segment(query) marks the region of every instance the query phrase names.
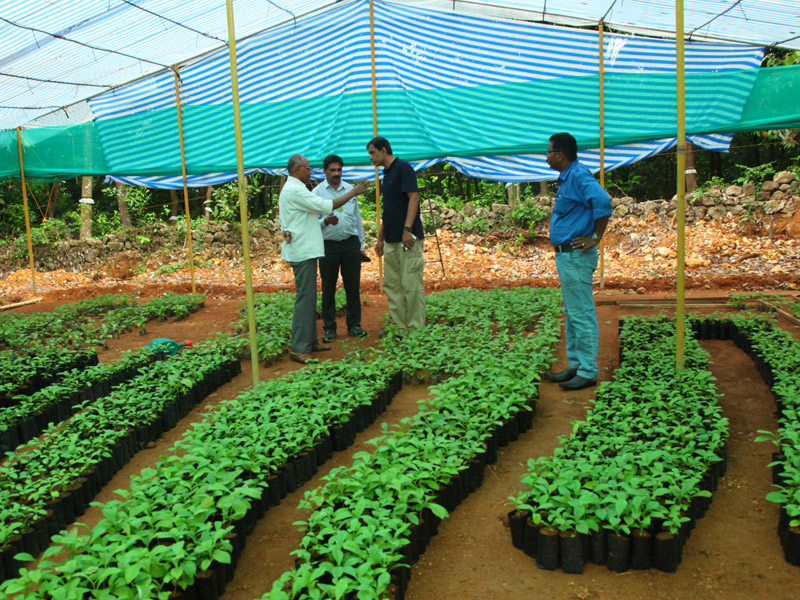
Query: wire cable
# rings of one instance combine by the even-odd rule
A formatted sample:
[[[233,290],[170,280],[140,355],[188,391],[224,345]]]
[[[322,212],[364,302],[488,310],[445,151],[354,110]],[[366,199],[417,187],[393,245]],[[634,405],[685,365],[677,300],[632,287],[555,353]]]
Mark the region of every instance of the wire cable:
[[[84,83],[61,81],[13,74],[10,73],[0,72],[0,76],[1,76],[45,83],[50,83],[62,85],[92,87],[110,89],[114,86],[109,85],[105,85],[88,83]]]
[[[691,30],[687,36],[688,40],[691,40],[693,34],[697,31],[705,27],[717,19],[729,12],[740,4],[743,0],[736,0],[733,4],[726,9],[709,20],[701,25]]]
[[[195,29],[150,10],[136,4],[129,0],[122,0],[122,2],[151,15],[159,18],[170,23],[188,30],[199,35],[212,39],[227,45],[227,41],[207,33],[205,33]]]
[[[106,49],[68,38],[64,35],[52,33],[29,26],[20,24],[0,16],[0,20],[12,26],[31,31],[69,42],[94,50],[111,54],[119,55],[136,61],[149,63],[165,69],[169,68],[168,66],[149,59],[145,59],[114,50]]]

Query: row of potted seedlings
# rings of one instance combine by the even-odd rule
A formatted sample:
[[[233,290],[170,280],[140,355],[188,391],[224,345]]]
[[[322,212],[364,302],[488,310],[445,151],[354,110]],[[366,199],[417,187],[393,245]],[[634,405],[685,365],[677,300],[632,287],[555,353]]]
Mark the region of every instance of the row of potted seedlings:
[[[719,339],[731,339],[752,358],[763,380],[771,389],[779,410],[779,424],[777,433],[762,430],[756,441],[769,441],[775,444],[775,451],[770,466],[773,470],[773,482],[776,489],[767,495],[767,499],[780,505],[780,515],[777,529],[786,560],[790,565],[800,566],[800,342],[789,332],[777,326],[774,316],[746,314],[725,318],[712,317],[697,320],[693,326],[702,331],[716,332]]]
[[[259,516],[308,479],[335,449],[337,429],[363,428],[387,405],[402,383],[394,364],[379,357],[368,362],[368,355],[357,355],[341,361],[311,365],[277,380],[270,380],[224,404],[209,414],[176,444],[171,455],[132,479],[130,490],[123,493],[124,499],[102,505],[104,519],[88,533],[71,532],[53,537],[55,544],[33,570],[22,569],[19,578],[3,583],[0,591],[30,598],[84,597],[96,598],[216,598],[230,578],[245,539]],[[48,560],[52,553],[65,550],[67,558],[57,563]]]
[[[513,545],[535,559],[537,567],[581,574],[587,562],[606,566],[614,572],[655,568],[670,572],[677,570],[684,545],[696,520],[704,515],[719,479],[725,470],[725,443],[728,437],[727,420],[722,417],[712,376],[707,367],[708,356],[691,337],[685,341],[685,367],[676,374],[674,321],[662,318],[652,319],[630,318],[621,325],[620,340],[622,361],[613,381],[599,385],[596,402],[584,421],[574,423],[573,434],[564,437],[552,456],[529,460],[529,471],[522,479],[524,490],[510,499],[515,507],[508,515]]]
[[[22,447],[0,466],[0,565],[5,579],[14,577],[22,563],[15,556],[21,552],[33,556],[46,547],[51,537],[82,513],[94,496],[137,451],[175,425],[198,401],[240,372],[241,340],[221,335],[176,356],[141,368],[141,375],[116,387],[110,394],[92,403],[88,403],[68,421],[48,428],[40,438]]]
[[[287,291],[281,291],[273,293],[259,293],[254,296],[254,312],[256,327],[256,342],[259,361],[266,366],[274,363],[287,353],[288,348],[291,337],[292,315],[295,295]],[[335,295],[335,304],[337,315],[343,314],[346,303],[344,290],[338,289]],[[244,318],[235,325],[237,332],[247,331],[247,320]],[[321,312],[321,299],[317,300],[317,313]],[[243,316],[246,308],[241,307]]]
[[[388,344],[387,355],[419,375],[420,354],[431,357],[432,340],[451,360],[448,371],[456,375],[431,388],[432,398],[421,401],[419,413],[390,428],[384,424],[382,436],[370,442],[376,450],[355,454],[352,466],[332,470],[324,486],[306,493],[300,507],[314,509],[307,520],[301,548],[295,551],[296,567],[281,576],[262,600],[325,598],[404,598],[413,563],[418,559],[443,520],[465,497],[481,485],[485,465],[496,461],[498,447],[514,440],[532,425],[539,377],[551,362],[560,324],[560,309],[557,292],[541,289],[531,295],[537,300],[528,304],[521,300],[531,291],[504,292],[506,307],[495,305],[502,328],[485,321],[489,305],[499,296],[492,292],[473,298],[460,315],[449,308],[446,319],[435,295],[427,316],[446,322],[429,325]],[[538,321],[533,335],[509,331],[505,325],[532,317]]]
[[[163,357],[164,353],[154,351],[149,348],[143,348],[134,352],[128,352],[120,359],[106,363],[100,363],[82,368],[74,368],[59,374],[60,380],[49,385],[30,395],[20,395],[13,398],[15,405],[0,408],[0,452],[4,453],[39,436],[50,424],[59,423],[81,408],[84,403],[92,402],[109,394],[112,388],[135,377],[141,368]]]
[[[60,306],[50,312],[0,315],[0,344],[7,349],[0,352],[0,406],[14,406],[14,396],[30,395],[57,380],[60,373],[75,368],[81,369],[98,363],[96,354],[87,348],[97,343],[106,344],[101,340],[108,337],[118,337],[121,332],[138,326],[143,334],[146,322],[153,319],[181,318],[203,307],[205,296],[200,294],[180,295],[168,293],[145,303],[136,302],[132,297],[123,294],[103,296]]]
[[[0,408],[12,407],[16,405],[18,396],[33,394],[57,380],[60,374],[71,369],[81,369],[98,364],[97,354],[92,350],[82,349],[49,348],[43,349],[33,347],[29,353],[22,354],[12,351],[0,352]]]

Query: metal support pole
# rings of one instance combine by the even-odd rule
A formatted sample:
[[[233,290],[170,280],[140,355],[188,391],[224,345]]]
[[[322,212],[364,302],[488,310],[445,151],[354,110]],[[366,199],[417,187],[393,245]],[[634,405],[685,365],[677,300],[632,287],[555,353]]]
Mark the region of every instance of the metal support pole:
[[[17,133],[19,157],[20,174],[23,198],[25,223],[26,227],[27,241],[32,284],[32,295],[36,296],[36,281],[34,265],[34,260],[32,248],[32,243],[28,203],[27,198],[27,187],[24,170],[22,135],[21,127],[16,128]]]
[[[684,27],[683,0],[676,0],[676,75],[677,125],[677,236],[677,271],[676,284],[677,288],[676,321],[676,371],[681,371],[684,366],[685,308],[685,190],[686,141],[685,118]]]
[[[245,183],[243,148],[243,141],[241,121],[236,53],[236,42],[234,24],[232,0],[226,0],[228,31],[228,40],[231,76],[232,94],[235,133],[240,212],[246,291],[246,300],[248,316],[248,327],[251,355],[251,360],[254,386],[259,384],[259,367],[254,308],[254,299],[250,259],[247,201]]]
[[[187,182],[184,139],[182,123],[182,112],[180,88],[180,81],[178,67],[173,67],[175,90],[178,126],[181,158],[182,175],[185,213],[187,232],[187,240],[192,293],[196,294],[195,272],[193,254],[193,244]]]

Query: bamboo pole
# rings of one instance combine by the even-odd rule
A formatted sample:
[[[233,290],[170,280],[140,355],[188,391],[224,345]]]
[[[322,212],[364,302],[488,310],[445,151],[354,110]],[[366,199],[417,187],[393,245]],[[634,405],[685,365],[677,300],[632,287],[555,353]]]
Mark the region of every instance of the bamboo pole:
[[[246,291],[246,300],[248,316],[248,328],[251,356],[251,361],[254,387],[259,384],[259,368],[254,307],[254,299],[250,261],[248,218],[244,168],[243,145],[239,96],[236,48],[232,0],[226,0],[229,52],[231,76],[233,113],[234,119],[240,212]]]
[[[186,168],[184,137],[182,123],[182,109],[180,95],[180,80],[177,66],[173,68],[177,114],[179,138],[181,158],[182,176],[187,236],[188,251],[192,293],[196,294],[195,272],[193,254],[193,243],[191,225]]]
[[[23,155],[22,132],[21,127],[16,128],[17,133],[20,174],[23,198],[25,223],[26,227],[27,241],[28,250],[32,284],[32,294],[36,297],[36,281],[34,265],[34,260],[32,248],[32,243],[29,212],[27,197],[27,186],[25,177]]]
[[[605,190],[605,178],[604,157],[605,153],[604,138],[604,76],[605,72],[604,63],[604,24],[601,19],[598,30],[599,34],[599,136],[600,162],[599,177],[600,175],[600,184]],[[599,283],[600,290],[604,288],[605,254],[605,241],[601,240],[599,246],[599,268],[600,270]]]
[[[377,90],[376,67],[375,48],[374,25],[374,4],[373,0],[369,0],[370,40],[371,61],[372,95],[373,129],[373,136],[377,137],[378,133],[377,112]],[[379,176],[379,168],[376,164],[375,171],[376,220],[378,232],[382,228],[381,210],[381,186]],[[383,264],[382,257],[378,257],[379,285],[383,287]]]
[[[676,0],[676,84],[677,118],[677,244],[677,273],[676,282],[677,288],[676,321],[676,371],[682,371],[684,364],[685,310],[685,188],[686,142],[685,119],[684,26],[684,7],[683,0]]]

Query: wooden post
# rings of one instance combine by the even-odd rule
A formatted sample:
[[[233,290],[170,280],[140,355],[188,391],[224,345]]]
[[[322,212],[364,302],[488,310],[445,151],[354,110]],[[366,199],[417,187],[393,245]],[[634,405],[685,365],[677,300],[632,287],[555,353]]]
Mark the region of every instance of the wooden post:
[[[92,196],[93,180],[91,176],[84,176],[82,179],[82,196],[79,201],[81,208],[80,240],[86,240],[92,237],[92,207],[94,203]]]
[[[36,296],[36,282],[30,225],[29,211],[27,197],[27,185],[24,170],[22,131],[21,127],[17,127],[17,132],[19,159],[20,176],[22,189],[27,240],[32,286],[32,294]]]
[[[251,268],[246,189],[246,181],[244,171],[243,141],[238,82],[238,76],[236,52],[236,43],[232,0],[226,0],[229,56],[231,76],[232,100],[235,134],[240,213],[241,228],[246,294],[246,301],[248,317],[248,326],[253,382],[254,386],[258,385],[260,379],[254,308],[254,298]]]
[[[129,215],[127,202],[125,185],[121,182],[115,180],[115,184],[117,192],[117,199],[119,214],[120,212],[121,223],[124,228],[131,228],[132,226]]]
[[[371,62],[372,90],[373,126],[373,134],[376,138],[378,134],[377,109],[377,89],[374,30],[374,5],[373,0],[369,0],[370,40]],[[375,178],[376,218],[377,230],[380,231],[382,225],[381,216],[381,186],[379,176],[379,167],[375,165]],[[383,283],[383,264],[382,257],[378,257],[379,283],[382,289]]]
[[[696,153],[696,147],[693,143],[686,141],[686,192],[689,193],[693,192],[697,186],[697,176],[695,159]]]
[[[677,122],[677,203],[676,207],[677,225],[676,326],[676,371],[681,371],[684,366],[685,308],[685,199],[686,177],[686,142],[685,119],[684,26],[684,5],[683,0],[676,0],[676,88]]]
[[[604,31],[604,24],[601,19],[598,30],[599,34],[599,148],[600,152],[599,181],[601,186],[605,189],[605,180],[604,157],[605,152],[604,141],[604,75],[605,71],[604,64],[604,43],[603,39]],[[599,288],[604,289],[605,259],[605,245],[604,240],[601,240],[598,248],[599,254]]]
[[[196,294],[196,289],[195,272],[193,254],[193,243],[189,202],[185,153],[185,148],[182,121],[182,111],[180,91],[180,81],[178,67],[173,68],[176,99],[177,116],[181,158],[183,190],[185,216],[187,232],[187,249],[190,272],[192,293]],[[177,224],[177,195],[171,190],[174,195],[175,200],[172,209],[176,224]]]

